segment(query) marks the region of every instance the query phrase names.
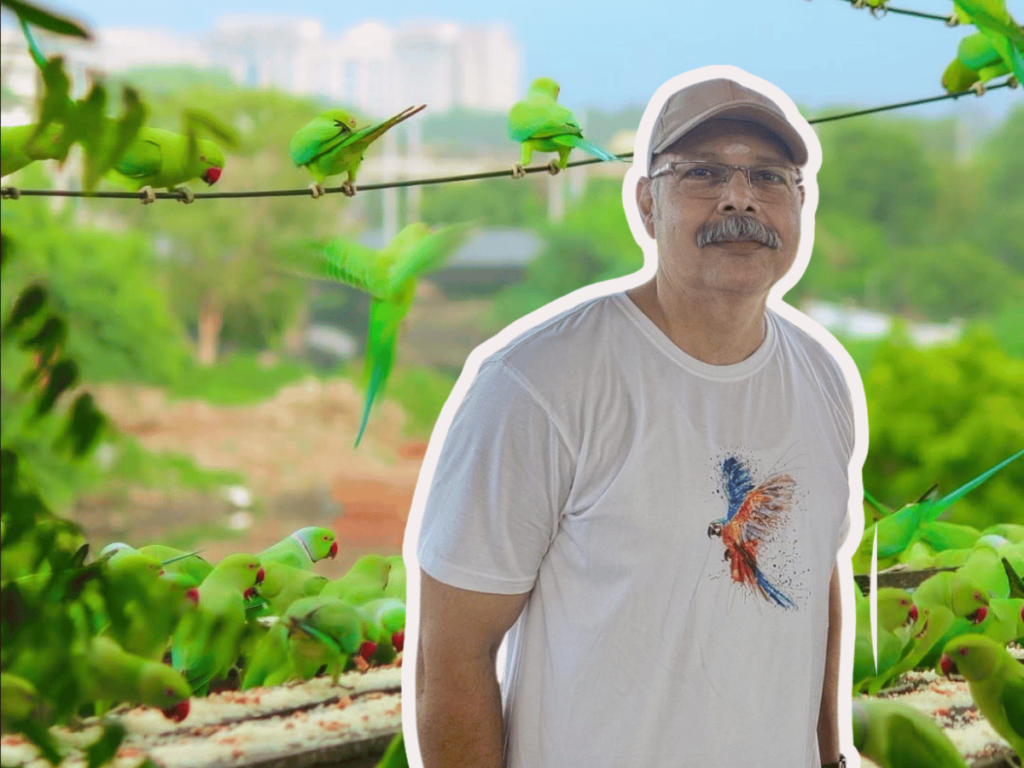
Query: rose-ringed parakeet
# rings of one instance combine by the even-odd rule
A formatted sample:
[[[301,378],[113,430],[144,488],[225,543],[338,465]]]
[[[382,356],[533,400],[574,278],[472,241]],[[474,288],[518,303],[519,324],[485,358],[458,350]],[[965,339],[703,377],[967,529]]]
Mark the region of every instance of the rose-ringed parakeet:
[[[288,629],[285,623],[279,620],[273,624],[259,640],[246,663],[240,686],[241,691],[257,687],[272,687],[287,681],[292,675],[293,668],[289,654]]]
[[[417,222],[406,226],[381,252],[340,238],[315,251],[311,265],[307,259],[303,268],[305,273],[346,283],[371,295],[365,365],[365,375],[368,380],[366,399],[355,443],[359,446],[374,401],[384,388],[396,358],[398,336],[401,323],[412,305],[418,278],[440,267],[465,239],[469,232],[467,225],[451,225],[432,232],[426,224]]]
[[[298,599],[317,595],[328,582],[327,578],[311,572],[260,557],[265,571],[265,578],[258,592],[267,602],[267,607],[262,611],[262,615],[282,615],[291,603]]]
[[[0,177],[7,176],[37,160],[58,158],[59,150],[54,143],[63,129],[58,124],[51,124],[45,128],[42,134],[29,141],[37,126],[25,125],[0,127]]]
[[[320,595],[294,601],[282,619],[288,628],[289,652],[295,674],[302,679],[312,678],[323,665],[336,683],[349,658],[358,652],[364,639],[362,614],[353,606],[340,599]]]
[[[1005,0],[954,0],[955,17],[962,23],[971,23],[985,36],[1002,61],[1002,65],[1012,72],[1017,82],[1024,82],[1024,29],[1015,22],[1007,9]],[[981,67],[972,66],[973,70],[996,65],[989,56],[986,62],[976,61]],[[958,56],[966,65],[971,66],[967,53],[958,49]],[[984,56],[982,47],[978,46],[979,55]]]
[[[866,526],[859,546],[853,557],[854,572],[860,574],[867,573],[870,568],[874,537],[877,530],[878,550],[877,554],[879,570],[894,563],[896,558],[911,545],[921,523],[934,521],[937,517],[954,503],[1012,462],[1024,455],[1022,449],[942,498],[933,498],[930,491],[923,495],[917,502],[907,505],[870,526]]]
[[[297,131],[290,141],[289,149],[291,160],[298,167],[306,167],[315,179],[309,186],[311,196],[317,198],[324,194],[323,184],[328,177],[347,172],[347,180],[340,186],[345,196],[352,197],[356,192],[356,175],[368,147],[388,130],[423,110],[426,105],[415,107],[409,107],[385,121],[363,128],[357,128],[355,119],[348,111],[341,109],[326,110]]]
[[[259,553],[261,563],[272,562],[307,571],[311,570],[314,563],[326,557],[334,558],[339,553],[335,535],[332,531],[326,528],[312,526],[297,530],[287,537]]]
[[[899,661],[889,669],[880,671],[878,675],[869,681],[865,689],[873,697],[890,682],[919,665],[921,660],[944,635],[956,618],[950,610],[941,604],[925,605],[914,600],[919,609],[919,617],[913,628],[912,633]]]
[[[899,660],[908,639],[902,635],[910,633],[896,633],[910,621],[915,622],[918,618],[918,610],[909,593],[898,588],[883,588],[878,590],[877,599],[878,622],[876,640],[872,642],[870,616],[870,601],[857,589],[855,593],[856,603],[856,635],[854,655],[854,689],[858,690],[872,679],[890,668]]]
[[[163,545],[153,544],[140,547],[139,552],[160,559],[166,572],[183,574],[194,580],[197,587],[207,577],[214,567],[195,552],[188,552]]]
[[[387,560],[390,566],[384,590],[384,596],[398,598],[404,602],[407,597],[407,570],[403,559],[401,555],[387,556]]]
[[[854,745],[861,755],[868,758],[883,768],[967,768],[966,763],[940,725],[925,713],[907,704],[893,701],[859,698],[852,703]]]
[[[330,582],[321,590],[320,595],[324,597],[335,597],[340,598],[354,605],[359,605],[383,597],[391,565],[386,557],[375,554],[368,554],[358,559],[344,576]]]
[[[972,635],[956,638],[946,646],[940,663],[944,675],[959,674],[967,679],[975,704],[992,726],[1010,745],[1020,758],[1024,759],[1024,667],[999,643],[983,635]]]
[[[568,159],[573,148],[579,148],[604,161],[611,162],[619,160],[617,156],[583,139],[581,127],[571,111],[557,102],[561,86],[550,77],[539,77],[532,82],[525,98],[514,105],[508,115],[507,130],[510,139],[521,144],[521,161],[514,165],[512,174],[514,178],[522,178],[534,151],[557,152],[559,157],[550,161],[548,168],[552,176],[567,167]]]
[[[152,706],[161,710],[168,719],[180,721],[188,715],[191,689],[181,674],[165,664],[129,654],[110,638],[99,636],[89,640],[84,651],[75,654],[71,661],[72,668],[77,675],[86,701],[121,701]]]
[[[172,642],[172,665],[185,676],[195,695],[205,695],[213,681],[226,677],[238,655],[240,640],[246,624],[244,596],[263,580],[264,572],[257,557],[243,553],[238,553],[226,557],[217,565],[199,588],[199,603],[196,609],[185,614],[175,632]]]

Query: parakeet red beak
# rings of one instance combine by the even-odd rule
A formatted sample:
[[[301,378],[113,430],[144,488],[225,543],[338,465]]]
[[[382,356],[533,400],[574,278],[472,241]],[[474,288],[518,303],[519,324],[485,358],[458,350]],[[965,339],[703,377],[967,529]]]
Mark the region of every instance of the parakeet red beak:
[[[187,699],[171,708],[162,710],[165,717],[175,722],[181,722],[188,716],[190,709],[190,701]]]
[[[214,166],[207,169],[207,171],[203,174],[202,178],[208,185],[212,185],[218,181],[222,173],[222,169]]]
[[[358,653],[360,657],[367,661],[369,660],[376,650],[377,645],[375,643],[368,641],[364,641],[361,645]]]
[[[948,677],[952,674],[958,674],[958,669],[955,663],[949,655],[943,654],[940,660],[940,664],[944,675]]]
[[[982,623],[987,616],[988,610],[985,606],[981,606],[973,613],[968,615],[968,619],[975,625]]]
[[[257,595],[257,591],[255,586],[249,588],[243,592],[243,598],[248,599]]]
[[[394,633],[391,638],[392,644],[396,650],[396,651],[401,652],[404,646],[404,629]]]
[[[191,601],[194,605],[198,606],[200,598],[198,588],[194,587],[187,590],[184,594],[184,596]]]
[[[258,572],[256,578],[256,584],[260,584],[264,581],[265,577],[265,571],[263,567],[261,567]]]
[[[912,604],[909,613],[909,617],[912,621],[916,623],[918,619],[919,615],[918,611],[917,606]]]
[[[332,559],[336,557],[338,553],[339,547],[338,549],[338,544],[336,541],[332,543],[328,553],[328,557],[332,558]]]

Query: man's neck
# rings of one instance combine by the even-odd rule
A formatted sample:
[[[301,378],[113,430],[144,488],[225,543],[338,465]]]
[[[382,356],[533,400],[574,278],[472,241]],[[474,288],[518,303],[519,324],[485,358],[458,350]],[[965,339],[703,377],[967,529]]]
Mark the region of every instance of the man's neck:
[[[712,365],[728,365],[738,363],[750,356],[760,347],[766,335],[765,314],[766,296],[717,295],[694,297],[666,290],[654,279],[626,292],[630,298],[675,345],[693,358]]]

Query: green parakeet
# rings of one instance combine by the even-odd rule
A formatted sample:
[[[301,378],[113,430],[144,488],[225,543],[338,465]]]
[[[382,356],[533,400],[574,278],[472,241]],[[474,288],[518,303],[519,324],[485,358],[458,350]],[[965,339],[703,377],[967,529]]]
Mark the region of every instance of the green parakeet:
[[[9,725],[32,716],[37,707],[41,705],[42,701],[36,688],[31,682],[23,678],[5,671],[0,674],[0,719],[5,731]]]
[[[946,550],[972,548],[980,536],[980,531],[972,526],[938,521],[926,521],[921,523],[917,533],[917,539],[937,553]]]
[[[246,664],[240,687],[241,691],[257,687],[271,687],[283,683],[292,676],[292,665],[289,654],[288,629],[283,621],[276,621],[257,643],[253,652]]]
[[[358,607],[377,630],[376,647],[367,660],[377,663],[390,663],[398,652],[403,650],[406,619],[406,606],[404,600],[388,597],[370,600]]]
[[[258,556],[262,564],[272,562],[307,571],[311,570],[314,563],[326,557],[334,558],[339,550],[334,532],[324,527],[305,527],[294,532],[284,539],[262,551]]]
[[[362,614],[354,607],[342,600],[321,595],[294,601],[282,619],[288,627],[289,651],[295,673],[302,679],[312,678],[322,666],[326,665],[335,684],[349,659],[359,651],[364,638]]]
[[[924,605],[918,602],[919,616],[909,641],[899,661],[888,670],[882,671],[867,684],[866,689],[869,694],[874,696],[891,681],[919,665],[922,659],[944,635],[956,618],[950,610],[942,605]]]
[[[217,565],[199,588],[199,603],[196,610],[185,613],[177,628],[172,641],[172,665],[184,675],[196,695],[205,695],[211,683],[226,676],[237,658],[242,634],[246,624],[244,596],[263,580],[265,574],[257,557],[248,554],[241,553],[228,556]]]
[[[87,701],[121,701],[152,706],[161,710],[170,719],[181,722],[188,714],[191,689],[179,672],[164,664],[127,653],[112,639],[101,636],[90,639],[86,650],[72,659],[72,667],[78,676]]]
[[[904,627],[908,620],[916,622],[918,618],[918,610],[911,597],[905,590],[894,588],[883,588],[878,590],[878,621],[876,642],[872,643],[869,598],[863,596],[858,588],[855,593],[856,601],[856,634],[854,656],[854,686],[857,691],[878,675],[883,673],[897,663],[908,639],[896,631]]]
[[[893,701],[858,698],[852,703],[854,745],[861,754],[884,768],[967,768],[967,765],[940,725],[925,713],[907,704]]]
[[[154,544],[139,548],[139,552],[156,558],[163,563],[165,571],[172,573],[181,573],[191,578],[197,587],[207,577],[214,567],[197,554],[158,544]]]
[[[198,151],[193,161],[189,162],[189,142],[186,136],[161,129],[144,127],[108,173],[107,178],[130,191],[141,191],[145,193],[144,205],[155,201],[154,188],[164,187],[171,192],[181,192],[186,196],[182,202],[192,203],[194,196],[185,183],[197,178],[211,186],[219,180],[224,166],[224,154],[217,144],[207,139],[197,139]]]
[[[325,277],[348,284],[371,295],[365,365],[365,374],[368,380],[367,395],[355,444],[359,445],[374,401],[383,390],[395,361],[400,327],[413,302],[417,281],[423,275],[440,267],[461,244],[470,231],[466,225],[452,225],[433,232],[424,223],[413,223],[401,230],[384,250],[377,251],[353,242],[336,240],[319,249],[308,271],[321,278]]]
[[[620,160],[617,156],[583,139],[580,125],[571,111],[557,102],[560,90],[559,84],[550,77],[539,77],[531,83],[526,97],[513,106],[508,116],[507,129],[510,139],[521,144],[521,161],[513,166],[513,178],[522,178],[525,174],[525,166],[529,165],[534,151],[558,152],[558,160],[552,159],[548,165],[550,173],[556,174],[567,166],[569,156],[573,148],[579,148],[604,161],[610,162]]]
[[[341,185],[343,193],[350,198],[356,193],[356,175],[368,147],[388,130],[423,110],[426,105],[410,107],[384,121],[364,128],[357,128],[355,118],[346,110],[334,109],[325,111],[298,130],[292,137],[289,147],[291,160],[298,167],[306,167],[316,180],[308,186],[314,198],[324,195],[323,185],[328,177],[347,172],[347,180]]]
[[[311,572],[260,557],[266,574],[259,591],[261,596],[267,601],[269,610],[265,613],[282,616],[290,604],[298,599],[317,595],[329,581],[324,577]]]
[[[399,730],[387,747],[381,759],[373,768],[409,768],[409,764],[404,745],[404,737],[403,732]]]
[[[1011,542],[1019,543],[1024,542],[1024,525],[1007,523],[999,523],[982,530],[982,535],[996,535],[1004,538]]]
[[[383,555],[369,554],[356,561],[345,575],[328,583],[321,591],[320,596],[340,598],[354,605],[359,605],[383,597],[392,564]]]
[[[870,569],[873,542],[876,529],[878,534],[878,569],[894,564],[895,558],[911,544],[921,523],[934,521],[947,508],[1009,464],[1024,455],[1023,449],[942,498],[930,498],[930,493],[926,493],[921,500],[906,506],[865,529],[859,546],[853,557],[854,572],[860,574],[867,573]]]
[[[1019,757],[1024,758],[1024,667],[1009,654],[1005,647],[982,634],[956,638],[947,645],[941,660],[942,672],[947,675],[958,673],[967,679],[975,703],[997,733],[1007,740]]]
[[[390,597],[397,598],[405,602],[407,595],[407,573],[404,561],[401,555],[387,556],[390,567],[384,591],[384,597]]]
[[[1018,82],[1024,82],[1024,29],[1014,21],[1007,9],[1005,0],[954,0],[955,13],[960,22],[973,24],[987,39],[1002,61],[1002,65],[1012,72]],[[978,57],[975,61],[983,66],[971,68],[978,69],[994,65],[991,56],[984,56],[982,46],[977,45]],[[969,66],[970,51],[964,53],[958,52],[958,57]]]
[[[980,78],[979,73],[963,64],[959,58],[954,58],[947,66],[940,79],[940,84],[947,93],[960,93],[974,87],[977,92]]]
[[[29,142],[37,126],[33,125],[5,126],[0,128],[0,177],[7,176],[37,160],[57,158],[59,151],[54,144],[62,129],[58,124],[51,124],[46,127],[41,135]]]
[[[1020,642],[1024,637],[1024,598],[993,598],[989,605],[989,615],[981,626],[981,633],[1004,646],[1011,642]]]

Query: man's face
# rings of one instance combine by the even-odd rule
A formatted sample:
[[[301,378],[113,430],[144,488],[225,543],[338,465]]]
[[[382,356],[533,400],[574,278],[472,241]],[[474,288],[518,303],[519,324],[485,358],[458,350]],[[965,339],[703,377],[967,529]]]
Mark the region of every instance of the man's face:
[[[647,231],[658,242],[659,276],[669,289],[691,295],[712,296],[767,295],[768,290],[789,270],[796,256],[804,191],[801,186],[773,203],[758,199],[743,172],[736,171],[717,197],[703,198],[688,194],[674,174],[668,174],[655,179],[640,179],[637,192],[638,206]],[[773,165],[794,168],[783,144],[767,131],[753,124],[734,120],[711,120],[653,159],[651,174],[672,163],[685,160],[703,160],[739,166]],[[737,216],[751,217],[778,236],[779,248],[746,239],[752,235],[735,235],[736,239],[698,245],[699,234],[713,232],[716,224]]]

